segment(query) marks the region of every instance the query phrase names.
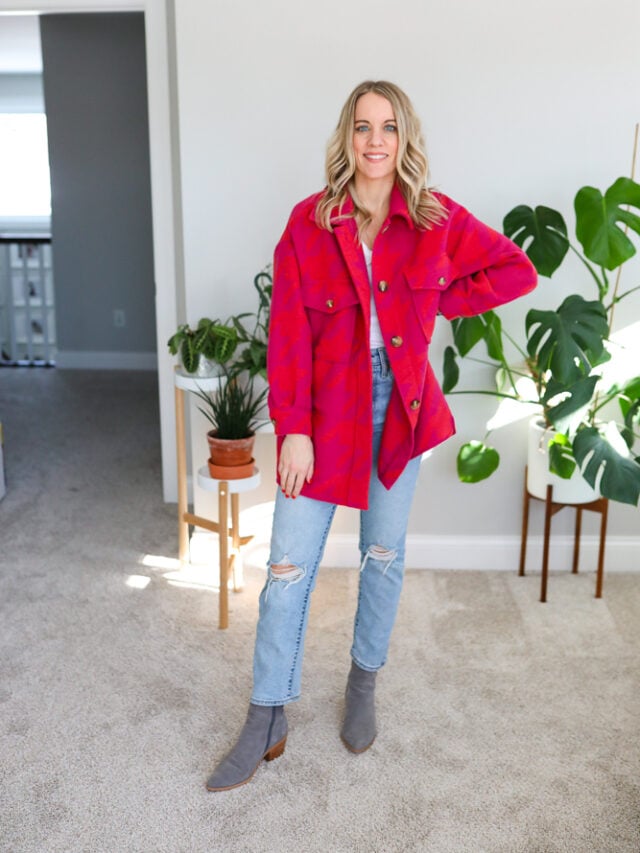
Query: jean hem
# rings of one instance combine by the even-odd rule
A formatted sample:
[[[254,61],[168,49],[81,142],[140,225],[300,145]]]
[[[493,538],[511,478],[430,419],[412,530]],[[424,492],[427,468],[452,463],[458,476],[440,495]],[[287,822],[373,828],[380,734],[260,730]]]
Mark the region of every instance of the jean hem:
[[[298,701],[300,698],[300,694],[295,696],[277,700],[273,700],[267,699],[265,700],[252,697],[250,701],[252,704],[267,707],[274,707],[281,706]]]
[[[378,666],[373,666],[365,664],[360,661],[352,654],[351,657],[353,662],[361,669],[368,672],[377,672],[385,665],[386,661],[382,661],[384,662]]]

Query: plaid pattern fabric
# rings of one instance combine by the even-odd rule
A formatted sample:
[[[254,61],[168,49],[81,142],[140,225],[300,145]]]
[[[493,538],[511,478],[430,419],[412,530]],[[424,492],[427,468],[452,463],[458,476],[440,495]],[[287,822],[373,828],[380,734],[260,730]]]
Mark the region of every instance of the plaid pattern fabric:
[[[305,484],[302,495],[361,509],[366,508],[372,457],[371,367],[369,351],[370,285],[354,219],[333,216],[333,233],[318,227],[313,217],[319,193],[296,205],[275,252],[273,289],[268,350],[269,406],[280,448],[283,436],[299,432],[313,437],[316,470],[311,484]],[[409,459],[442,442],[455,432],[453,417],[428,361],[429,346],[437,313],[450,318],[479,314],[533,290],[537,281],[536,271],[526,256],[511,240],[476,219],[466,209],[444,195],[437,195],[448,211],[448,220],[430,230],[418,229],[410,218],[402,194],[396,186],[392,194],[389,214],[375,242],[372,266],[374,299],[396,385],[389,405],[378,463],[378,475],[387,489],[396,481]],[[342,212],[347,215],[354,209],[350,200]]]

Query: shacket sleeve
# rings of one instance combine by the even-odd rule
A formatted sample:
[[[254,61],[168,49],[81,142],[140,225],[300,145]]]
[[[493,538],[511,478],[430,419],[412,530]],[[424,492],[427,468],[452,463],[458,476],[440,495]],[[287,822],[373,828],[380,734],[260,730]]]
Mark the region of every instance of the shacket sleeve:
[[[312,357],[311,332],[301,296],[299,267],[290,233],[288,228],[275,249],[273,284],[267,354],[267,370],[269,386],[268,403],[270,416],[277,435],[300,434],[311,435],[311,403]]]
[[[523,295],[534,289],[537,283],[537,272],[524,252],[509,239],[477,219],[463,207],[456,205],[450,213],[448,251],[452,264],[450,284],[442,294],[440,301],[440,311],[447,319],[480,314]]]

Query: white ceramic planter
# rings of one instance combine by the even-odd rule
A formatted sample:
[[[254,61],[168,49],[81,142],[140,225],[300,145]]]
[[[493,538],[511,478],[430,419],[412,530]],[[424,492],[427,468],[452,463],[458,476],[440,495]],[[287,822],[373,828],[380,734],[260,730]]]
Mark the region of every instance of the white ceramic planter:
[[[547,486],[549,482],[553,487],[552,497],[554,502],[573,504],[586,503],[597,500],[600,496],[584,479],[577,468],[570,479],[564,479],[550,472],[548,458],[548,443],[554,431],[544,427],[544,422],[538,417],[531,419],[529,423],[528,464],[527,486],[530,494],[545,501]]]
[[[184,375],[193,377],[194,378],[209,378],[219,376],[221,371],[220,365],[215,361],[207,359],[204,355],[200,354],[199,356],[198,365],[195,372],[188,374],[180,358],[180,368]]]

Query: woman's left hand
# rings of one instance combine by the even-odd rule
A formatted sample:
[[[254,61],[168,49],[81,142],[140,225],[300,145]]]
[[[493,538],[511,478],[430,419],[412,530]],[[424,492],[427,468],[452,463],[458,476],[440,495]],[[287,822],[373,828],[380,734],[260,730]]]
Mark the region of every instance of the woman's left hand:
[[[288,434],[284,439],[281,448],[278,469],[282,491],[288,497],[294,498],[298,496],[305,482],[311,482],[314,466],[314,452],[312,440],[309,436],[302,434]]]

